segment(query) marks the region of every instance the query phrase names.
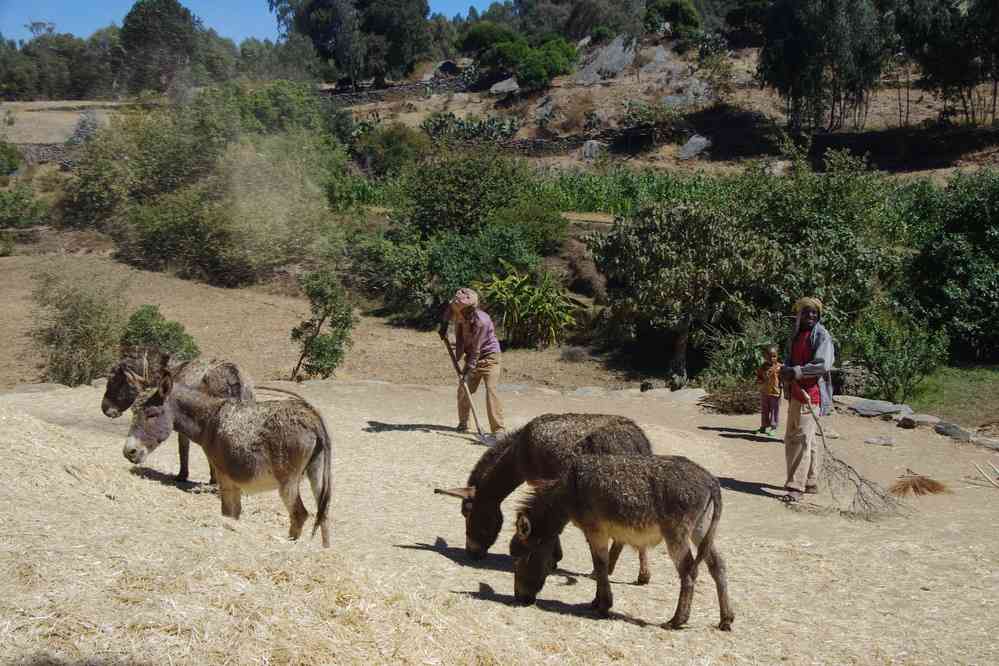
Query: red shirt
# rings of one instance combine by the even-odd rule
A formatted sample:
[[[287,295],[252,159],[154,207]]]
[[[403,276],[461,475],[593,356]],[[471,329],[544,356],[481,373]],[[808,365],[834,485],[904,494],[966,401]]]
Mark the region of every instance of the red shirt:
[[[802,366],[807,364],[812,361],[813,352],[811,346],[811,330],[806,330],[799,333],[793,343],[791,351],[791,361],[793,366]],[[803,391],[807,394],[812,405],[818,406],[821,402],[821,398],[818,383],[818,377],[804,377],[796,381]]]

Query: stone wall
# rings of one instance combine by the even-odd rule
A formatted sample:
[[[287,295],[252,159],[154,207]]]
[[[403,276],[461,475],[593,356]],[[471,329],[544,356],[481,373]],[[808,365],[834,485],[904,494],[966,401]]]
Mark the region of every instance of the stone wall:
[[[436,78],[430,81],[396,85],[385,88],[338,92],[332,91],[324,93],[329,96],[334,106],[343,108],[378,102],[399,101],[423,96],[427,93],[428,87],[431,94],[441,94],[461,92],[466,92],[469,86],[467,81],[460,77],[449,77],[447,78]]]

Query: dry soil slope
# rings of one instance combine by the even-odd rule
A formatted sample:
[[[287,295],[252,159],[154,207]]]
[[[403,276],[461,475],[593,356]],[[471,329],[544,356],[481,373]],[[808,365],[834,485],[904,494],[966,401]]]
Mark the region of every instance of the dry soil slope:
[[[887,432],[891,425],[840,420],[836,425],[847,437],[836,445],[877,479],[888,480],[913,460],[951,483],[956,493],[922,502],[913,517],[872,524],[785,510],[761,483],[778,481],[782,454],[778,445],[728,437],[732,432],[697,429],[707,418],[693,407],[640,398],[574,398],[531,390],[508,395],[509,410],[518,423],[544,411],[619,412],[641,420],[659,451],[687,454],[730,482],[719,540],[728,561],[731,591],[738,617],[732,634],[716,631],[717,606],[709,576],[701,575],[689,629],[676,632],[657,627],[672,613],[678,583],[661,548],[653,559],[653,583],[644,589],[630,585],[638,565],[633,554],[625,555],[615,578],[615,619],[598,621],[586,611],[593,592],[588,554],[574,527],[567,532],[565,569],[578,574],[551,577],[536,608],[511,605],[512,579],[505,550],[511,519],[489,559],[475,564],[462,558],[463,528],[457,505],[430,492],[436,484],[460,484],[483,448],[444,427],[452,418],[451,389],[366,382],[329,382],[299,387],[326,413],[335,441],[334,548],[323,552],[316,541],[286,542],[287,518],[275,493],[250,497],[238,524],[220,518],[217,497],[172,485],[176,447],[169,442],[140,470],[132,470],[120,453],[127,423],[107,420],[98,411],[100,392],[90,387],[0,396],[0,632],[0,662],[39,661],[46,654],[65,660],[143,663],[592,663],[609,661],[699,663],[996,663],[995,620],[999,604],[999,569],[994,541],[995,493],[959,480],[972,461],[985,455],[921,433],[901,433],[893,450],[856,444],[861,431]],[[751,419],[710,418],[710,428],[748,428]],[[195,451],[194,478],[208,477],[204,459]]]

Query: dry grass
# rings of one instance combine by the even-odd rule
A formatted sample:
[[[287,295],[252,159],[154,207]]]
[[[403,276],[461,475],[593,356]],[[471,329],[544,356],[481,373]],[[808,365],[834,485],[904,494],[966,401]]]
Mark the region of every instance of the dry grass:
[[[434,485],[460,483],[483,448],[439,425],[453,418],[452,392],[446,388],[335,381],[298,386],[328,417],[336,448],[332,549],[324,552],[317,541],[286,542],[286,513],[275,492],[244,498],[244,517],[237,524],[220,517],[217,496],[170,483],[176,454],[170,443],[132,474],[120,451],[127,423],[105,419],[98,411],[99,391],[89,388],[0,397],[0,476],[0,655],[0,662],[203,663],[292,664],[410,663],[414,664],[639,663],[994,663],[999,655],[990,638],[999,604],[999,566],[991,532],[981,526],[995,524],[998,510],[981,495],[992,491],[955,482],[954,494],[937,497],[917,517],[872,524],[843,521],[827,514],[786,512],[761,480],[777,482],[782,464],[782,447],[723,437],[747,425],[753,417],[710,417],[722,431],[696,431],[704,416],[695,408],[642,398],[572,398],[532,393],[505,395],[512,422],[521,423],[542,410],[620,412],[642,422],[658,451],[688,455],[719,475],[726,490],[718,543],[726,557],[737,618],[732,635],[716,631],[717,603],[707,575],[698,584],[689,629],[672,633],[656,626],[671,615],[679,585],[661,548],[652,557],[653,582],[648,588],[631,586],[635,555],[626,553],[615,581],[615,619],[595,620],[586,608],[594,590],[586,548],[576,529],[566,531],[564,572],[550,578],[535,608],[512,606],[512,578],[504,551],[512,529],[508,523],[490,557],[476,564],[462,558],[463,526],[456,503],[432,494]],[[915,430],[899,434],[895,449],[864,448],[861,429],[889,429],[891,424],[833,417],[851,456],[873,477],[891,478],[900,459],[922,458],[920,464],[954,478],[978,453]],[[193,478],[208,478],[204,458],[192,455]]]
[[[109,124],[111,110],[119,105],[105,102],[65,101],[52,101],[50,102],[7,102],[2,105],[2,109],[12,111],[15,122],[13,126],[4,126],[8,141],[15,143],[61,143],[70,138],[80,118],[80,111],[89,108],[95,109],[98,120],[105,126]]]

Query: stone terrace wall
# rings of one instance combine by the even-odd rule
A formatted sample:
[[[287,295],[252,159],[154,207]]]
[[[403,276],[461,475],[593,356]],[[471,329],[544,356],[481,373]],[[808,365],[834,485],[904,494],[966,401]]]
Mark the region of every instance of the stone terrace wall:
[[[468,90],[468,82],[459,77],[439,78],[424,82],[401,84],[385,88],[338,92],[329,91],[324,93],[329,96],[335,106],[343,108],[347,107],[379,102],[404,100],[425,95],[429,87],[430,94],[443,94],[451,92],[464,92]]]

